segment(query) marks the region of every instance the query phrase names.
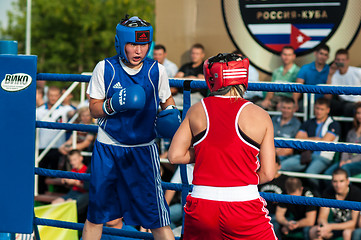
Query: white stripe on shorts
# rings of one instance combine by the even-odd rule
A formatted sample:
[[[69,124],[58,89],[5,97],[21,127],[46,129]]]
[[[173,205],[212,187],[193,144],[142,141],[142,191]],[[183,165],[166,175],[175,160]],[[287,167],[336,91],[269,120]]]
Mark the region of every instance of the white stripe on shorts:
[[[153,166],[153,170],[156,192],[157,200],[158,212],[160,219],[160,225],[161,227],[166,226],[170,224],[170,220],[168,212],[164,203],[163,196],[163,191],[161,186],[160,167],[159,158],[156,144],[154,144],[150,146],[152,164]]]

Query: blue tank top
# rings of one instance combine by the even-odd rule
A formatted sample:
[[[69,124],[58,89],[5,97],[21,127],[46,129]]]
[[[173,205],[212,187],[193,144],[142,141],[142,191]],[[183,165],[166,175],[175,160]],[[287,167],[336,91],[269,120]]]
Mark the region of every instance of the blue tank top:
[[[135,84],[139,84],[145,90],[146,98],[145,107],[141,110],[129,110],[99,119],[98,123],[100,127],[121,144],[132,145],[147,143],[151,141],[156,137],[155,126],[155,121],[160,101],[158,93],[159,74],[159,70],[157,62],[148,58],[144,59],[142,68],[136,75],[130,75],[124,70],[120,64],[118,56],[115,56],[110,58],[105,59],[104,82],[105,83],[106,99],[112,97],[114,93]]]

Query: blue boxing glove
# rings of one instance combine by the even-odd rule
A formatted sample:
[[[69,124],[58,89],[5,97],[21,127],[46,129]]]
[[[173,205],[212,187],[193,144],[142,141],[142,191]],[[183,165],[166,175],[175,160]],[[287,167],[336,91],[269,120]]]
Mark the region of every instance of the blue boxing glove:
[[[106,114],[110,116],[115,114],[118,112],[123,112],[129,110],[139,110],[143,108],[145,104],[145,100],[146,98],[144,89],[140,86],[140,85],[136,84],[129,87],[121,89],[120,91],[115,93],[111,98],[105,100],[103,104],[103,110]]]
[[[181,118],[179,110],[174,106],[173,105],[169,105],[168,107],[159,113],[158,113],[156,121],[156,130],[158,134],[159,135],[164,138],[172,138],[179,127],[181,123]]]

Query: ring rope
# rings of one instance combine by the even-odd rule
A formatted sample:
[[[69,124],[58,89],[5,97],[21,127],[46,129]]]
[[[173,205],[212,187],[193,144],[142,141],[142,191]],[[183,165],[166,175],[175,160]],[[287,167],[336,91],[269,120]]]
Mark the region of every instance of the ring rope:
[[[279,92],[289,92],[312,93],[330,94],[337,95],[361,95],[361,87],[339,86],[331,86],[333,85],[325,86],[326,85],[320,86],[316,85],[296,84],[271,83],[264,83],[249,83],[247,90],[256,91]],[[207,87],[206,82],[198,80],[199,81],[191,81],[191,88],[202,88],[206,89]],[[183,82],[188,80],[181,80],[169,79],[169,82],[172,87],[179,87],[179,88],[183,87]]]
[[[317,85],[295,84],[270,83],[249,83],[249,90],[265,91],[276,92],[289,92],[312,93],[329,94],[338,95],[361,95],[361,87],[340,86],[336,86],[328,85],[329,86],[321,85],[323,86]]]
[[[342,152],[357,153],[361,153],[361,144],[343,143],[338,143],[318,141],[311,141],[301,140],[287,139],[275,138],[275,147],[286,148],[303,149],[315,151],[329,151]],[[61,123],[40,121],[36,121],[36,127],[41,128],[55,129],[70,130],[82,131],[87,132],[92,132],[96,133],[98,128],[96,125],[77,124]]]
[[[62,123],[43,121],[36,121],[36,128],[58,129],[63,130],[81,131],[86,132],[90,132],[97,133],[98,129],[98,126],[94,125],[80,124]]]
[[[327,151],[342,152],[357,153],[361,153],[361,145],[359,144],[334,142],[316,141],[299,140],[275,138],[275,147],[286,148],[302,149],[316,151]]]
[[[361,87],[339,86],[324,86],[326,85],[320,86],[315,85],[295,84],[273,83],[268,83],[264,82],[260,83],[251,83],[251,81],[248,85],[248,90],[255,91],[285,92],[291,92],[314,93],[326,94],[341,95],[361,95]],[[91,76],[86,75],[74,74],[66,74],[44,73],[37,73],[37,80],[58,81],[70,81],[89,82]],[[176,87],[183,88],[183,81],[192,81],[189,79],[174,79],[170,78],[169,82],[172,87]],[[193,80],[191,83],[191,88],[207,88],[206,82],[202,80]]]
[[[89,181],[90,179],[90,174],[88,173],[77,173],[65,171],[58,170],[54,170],[36,167],[34,172],[38,175],[50,177],[59,178],[65,178],[81,180],[85,181]],[[166,182],[162,182],[162,186],[163,188],[177,191],[181,191],[182,189],[182,184],[175,184]]]
[[[280,170],[279,173],[289,176],[296,177],[312,179],[327,180],[331,181],[332,179],[332,175],[327,175],[320,173],[322,174],[306,173],[302,172],[284,171]],[[350,182],[359,183],[361,183],[361,178],[359,177],[349,177]]]
[[[350,209],[354,210],[359,211],[361,210],[361,202],[348,201],[342,200],[329,199],[316,197],[312,197],[298,196],[279,194],[274,193],[260,192],[261,196],[268,201],[274,202],[287,203],[301,205],[309,205],[321,207],[327,207],[345,209]]]
[[[34,224],[55,227],[70,229],[77,230],[81,231],[83,229],[84,225],[83,223],[76,223],[64,221],[55,220],[39,218],[35,217],[34,220]],[[103,226],[103,233],[105,234],[132,238],[143,239],[154,239],[151,233],[140,232],[124,230],[107,227]],[[180,239],[178,238],[176,237],[176,239]]]
[[[56,81],[63,81],[76,82],[74,81],[83,82],[89,82],[91,77],[92,76],[87,75],[73,74],[65,74],[47,73],[38,73],[37,76],[37,80]]]
[[[361,211],[361,202],[344,201],[329,199],[327,199],[312,197],[295,196],[260,192],[260,195],[268,201],[277,202],[296,204],[306,205],[310,205],[324,207],[333,207],[346,209],[351,209]],[[39,175],[46,176],[63,178],[67,177],[68,178],[72,178],[80,180],[84,180],[88,181],[90,178],[90,174],[72,173],[67,172],[58,170],[52,170],[41,168],[35,168],[35,173]],[[172,187],[172,190],[181,191],[183,184],[169,183],[162,182],[162,186],[167,189],[167,187]]]

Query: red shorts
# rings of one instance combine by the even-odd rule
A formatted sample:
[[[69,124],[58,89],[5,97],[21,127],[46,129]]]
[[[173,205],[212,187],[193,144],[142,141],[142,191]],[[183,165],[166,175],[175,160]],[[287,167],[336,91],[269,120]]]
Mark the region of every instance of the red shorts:
[[[190,194],[187,198],[187,202],[185,208],[184,240],[203,239],[210,239],[215,240],[220,239],[247,239],[262,240],[277,239],[266,208],[266,203],[264,199],[260,197],[256,199],[248,201],[234,202],[217,201],[198,198],[194,198]]]

